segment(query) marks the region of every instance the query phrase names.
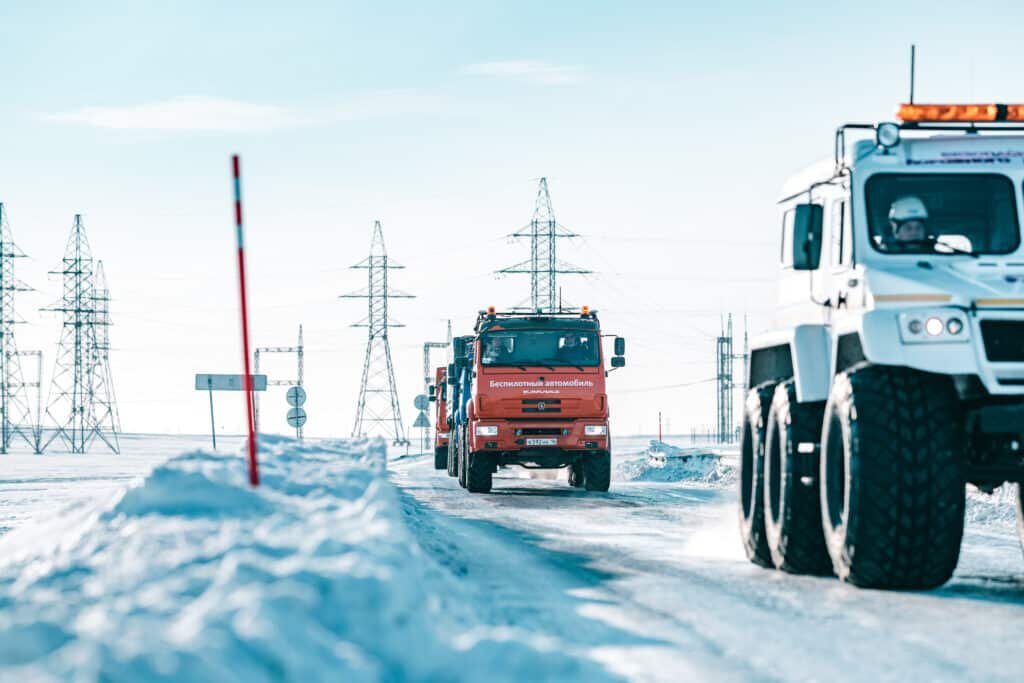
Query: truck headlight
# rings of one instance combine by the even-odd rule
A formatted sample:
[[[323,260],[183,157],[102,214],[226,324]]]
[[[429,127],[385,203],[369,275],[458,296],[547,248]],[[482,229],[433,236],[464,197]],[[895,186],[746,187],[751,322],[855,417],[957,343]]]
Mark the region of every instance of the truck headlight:
[[[495,425],[479,425],[475,427],[475,434],[478,436],[497,436],[498,432],[498,427]]]
[[[607,435],[607,425],[586,425],[584,428],[584,432],[585,436],[602,436]]]
[[[962,312],[955,309],[938,309],[909,312],[899,314],[899,329],[901,341],[905,344],[917,344],[967,342],[970,336]]]

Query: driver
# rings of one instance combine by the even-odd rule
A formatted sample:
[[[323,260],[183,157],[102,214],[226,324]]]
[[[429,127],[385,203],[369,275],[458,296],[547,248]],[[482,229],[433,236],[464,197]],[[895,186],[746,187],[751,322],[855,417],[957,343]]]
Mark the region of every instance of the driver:
[[[888,215],[894,241],[898,243],[913,242],[920,242],[928,239],[927,223],[929,216],[927,208],[922,200],[915,196],[904,196],[894,201],[891,206]]]
[[[579,335],[575,334],[569,334],[562,337],[561,341],[561,345],[558,351],[558,355],[561,360],[573,362],[578,362],[586,357],[588,347],[581,342]]]
[[[492,336],[486,340],[484,351],[484,360],[485,364],[504,362],[511,356],[512,348],[512,339],[508,337],[496,336]]]

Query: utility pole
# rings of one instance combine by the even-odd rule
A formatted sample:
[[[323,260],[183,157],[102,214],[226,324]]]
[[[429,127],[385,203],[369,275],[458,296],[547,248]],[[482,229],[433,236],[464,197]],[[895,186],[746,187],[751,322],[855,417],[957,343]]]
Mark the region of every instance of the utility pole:
[[[296,379],[276,380],[268,379],[267,386],[296,386],[303,387],[304,379],[304,356],[303,329],[300,323],[298,331],[298,344],[294,346],[264,347],[257,347],[254,351],[253,375],[259,375],[261,354],[296,354],[297,370]],[[254,392],[254,417],[255,431],[259,434],[259,425],[260,405],[258,392]],[[296,438],[301,441],[304,433],[304,428],[300,425],[296,430]]]
[[[746,318],[744,318],[744,331],[743,352],[739,354],[734,353],[734,340],[732,314],[728,314],[727,319],[723,324],[721,333],[716,339],[717,426],[716,440],[720,443],[732,443],[736,437],[734,414],[735,396],[734,361],[740,359],[743,364],[744,378],[741,386],[747,387],[749,372],[749,343],[746,325]]]
[[[402,422],[389,341],[388,329],[405,326],[389,320],[389,303],[391,299],[410,298],[414,296],[389,288],[388,276],[389,270],[405,268],[389,260],[386,250],[380,221],[375,221],[369,257],[351,267],[367,270],[368,284],[366,288],[339,298],[365,298],[368,302],[368,316],[352,326],[368,328],[368,337],[354,427],[352,437],[364,436],[377,426],[391,437],[394,445],[409,445]]]
[[[116,403],[110,378],[107,328],[109,324],[109,294],[103,281],[97,290],[95,266],[80,215],[76,214],[60,271],[55,272],[63,277],[63,295],[61,301],[46,310],[63,314],[63,323],[46,412],[55,429],[43,449],[59,438],[75,454],[85,453],[95,438],[101,439],[114,453],[119,453]]]
[[[38,421],[38,409],[34,423],[27,390],[32,385],[25,382],[20,359],[26,354],[18,351],[15,336],[15,325],[23,321],[18,317],[15,307],[15,295],[19,292],[32,291],[27,285],[16,279],[14,269],[15,259],[26,257],[14,242],[7,218],[5,205],[0,202],[0,453],[7,453],[16,436],[26,441],[34,450],[38,450],[35,425]]]
[[[514,238],[530,238],[531,259],[498,271],[498,275],[513,274],[529,274],[531,283],[530,312],[556,312],[561,309],[560,290],[557,284],[557,275],[562,274],[588,274],[592,272],[558,260],[557,255],[557,244],[559,239],[578,237],[556,222],[546,178],[540,178],[533,217],[529,224],[510,236]]]

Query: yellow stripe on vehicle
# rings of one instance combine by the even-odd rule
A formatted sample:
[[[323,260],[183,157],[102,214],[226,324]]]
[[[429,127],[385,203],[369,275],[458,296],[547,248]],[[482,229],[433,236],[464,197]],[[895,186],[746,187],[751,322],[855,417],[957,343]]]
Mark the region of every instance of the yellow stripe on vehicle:
[[[984,299],[979,299],[975,300],[975,305],[979,307],[1019,307],[1024,306],[1024,298],[988,298]]]

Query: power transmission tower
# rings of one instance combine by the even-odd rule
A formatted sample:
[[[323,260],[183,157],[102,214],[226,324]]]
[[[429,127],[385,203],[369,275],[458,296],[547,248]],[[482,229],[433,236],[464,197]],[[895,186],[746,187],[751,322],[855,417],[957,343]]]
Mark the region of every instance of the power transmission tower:
[[[561,274],[588,274],[592,272],[558,260],[557,255],[557,243],[559,239],[578,237],[556,222],[546,178],[540,178],[533,217],[529,224],[510,236],[514,238],[530,238],[531,259],[498,271],[498,275],[511,274],[529,274],[531,283],[530,310],[538,312],[556,312],[562,308],[557,283],[557,276]]]
[[[33,449],[38,451],[37,432],[32,416],[28,394],[30,383],[26,383],[21,364],[22,353],[18,351],[15,336],[15,325],[23,321],[18,318],[15,308],[15,296],[17,292],[32,291],[25,284],[16,279],[14,269],[15,259],[26,256],[14,243],[4,204],[0,202],[0,414],[0,453],[7,453],[13,441],[17,438],[25,440]]]
[[[734,361],[738,359],[743,361],[744,375],[742,386],[747,385],[749,355],[748,350],[748,336],[746,326],[746,318],[744,318],[744,331],[743,352],[739,354],[734,353],[733,316],[729,314],[716,341],[716,359],[717,371],[716,375],[717,393],[717,441],[721,443],[732,443],[736,437],[734,417],[735,396]]]
[[[368,337],[355,422],[352,434],[355,437],[364,436],[377,426],[393,439],[394,445],[409,445],[402,422],[388,335],[388,329],[405,326],[389,320],[389,300],[400,298],[413,298],[413,296],[389,288],[388,276],[389,270],[405,268],[388,260],[380,221],[375,221],[369,257],[351,267],[367,270],[368,284],[366,288],[339,298],[359,298],[368,300],[368,316],[352,326],[368,328]]]
[[[304,354],[303,331],[302,325],[300,323],[298,334],[298,342],[297,346],[279,347],[257,347],[254,352],[254,364],[253,375],[260,375],[260,362],[261,354],[273,353],[296,354],[297,370],[296,379],[276,380],[268,379],[267,386],[297,386],[302,387],[304,382]],[[259,432],[259,393],[254,391],[254,416],[255,430]],[[304,428],[300,426],[296,428],[297,439],[302,440],[304,433]]]
[[[109,319],[109,294],[103,281],[98,289],[91,251],[80,216],[76,214],[60,271],[55,272],[63,277],[63,296],[59,303],[46,310],[63,314],[63,323],[47,405],[46,414],[55,429],[43,449],[59,438],[74,453],[85,453],[95,438],[101,440],[115,453],[119,453],[116,407],[110,380],[108,335]]]

